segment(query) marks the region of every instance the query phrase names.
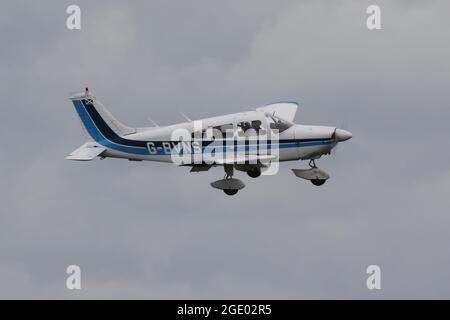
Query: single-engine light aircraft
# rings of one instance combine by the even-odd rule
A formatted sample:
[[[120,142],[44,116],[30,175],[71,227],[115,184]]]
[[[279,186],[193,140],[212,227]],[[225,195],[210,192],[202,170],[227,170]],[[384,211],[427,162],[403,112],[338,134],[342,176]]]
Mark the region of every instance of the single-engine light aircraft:
[[[187,122],[166,126],[159,126],[154,123],[153,127],[134,128],[124,125],[113,116],[87,88],[83,92],[72,94],[70,98],[80,119],[88,141],[71,153],[66,159],[81,161],[88,161],[97,158],[119,158],[134,161],[156,161],[173,163],[177,165],[190,167],[191,172],[208,171],[211,167],[222,166],[225,172],[224,178],[210,184],[213,188],[222,190],[228,195],[233,195],[246,186],[241,180],[233,178],[234,170],[243,171],[253,178],[257,178],[262,174],[273,174],[277,172],[279,162],[286,161],[309,160],[309,169],[291,169],[296,176],[310,181],[317,186],[323,185],[329,177],[327,173],[317,167],[315,161],[323,155],[330,154],[332,149],[340,142],[350,139],[353,135],[348,131],[336,127],[322,126],[300,125],[293,122],[299,105],[294,102],[279,102],[260,107],[250,111],[214,117],[193,121],[187,118]]]

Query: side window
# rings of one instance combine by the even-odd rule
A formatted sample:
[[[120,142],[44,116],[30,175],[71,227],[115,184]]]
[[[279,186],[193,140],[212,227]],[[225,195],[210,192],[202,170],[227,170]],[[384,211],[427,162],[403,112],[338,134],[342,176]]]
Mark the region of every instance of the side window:
[[[203,135],[203,132],[201,131],[195,131],[191,133],[191,137],[193,140],[196,139],[202,139]]]
[[[222,125],[218,126],[210,127],[201,131],[199,131],[191,132],[191,138],[194,139],[214,140],[218,138],[224,138],[227,132],[234,132],[232,124],[225,124],[227,125]]]
[[[212,128],[218,130],[222,133],[222,137],[225,138],[227,137],[227,133],[230,134],[230,132],[234,132],[234,129],[233,124],[223,124],[225,125],[216,126]]]
[[[251,127],[257,131],[258,133],[261,129],[261,124],[262,124],[260,120],[255,120],[251,122]]]
[[[258,135],[265,134],[266,132],[262,125],[262,121],[258,120],[254,120],[250,121],[244,121],[240,122],[237,124],[238,130],[238,134],[239,136],[243,136]]]

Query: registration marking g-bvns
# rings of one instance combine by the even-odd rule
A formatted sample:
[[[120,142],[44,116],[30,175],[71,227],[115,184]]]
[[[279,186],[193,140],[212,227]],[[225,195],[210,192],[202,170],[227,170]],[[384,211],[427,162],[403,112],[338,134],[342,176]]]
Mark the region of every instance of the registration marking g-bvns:
[[[147,142],[147,148],[150,155],[154,155],[158,154],[158,150],[163,150],[164,154],[171,154],[173,149],[178,155],[182,149],[184,153],[202,153],[201,143],[197,141],[189,142],[184,141],[178,142],[161,142],[161,146],[156,146],[154,142]]]

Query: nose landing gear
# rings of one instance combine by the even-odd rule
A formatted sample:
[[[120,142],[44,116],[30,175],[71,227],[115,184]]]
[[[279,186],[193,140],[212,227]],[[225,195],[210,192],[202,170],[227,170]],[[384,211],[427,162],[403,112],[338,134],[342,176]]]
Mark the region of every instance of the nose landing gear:
[[[311,159],[309,163],[310,169],[292,169],[292,170],[297,177],[302,178],[308,180],[310,180],[313,185],[319,186],[323,185],[330,177],[326,172],[320,169],[316,166],[315,161],[314,159]]]

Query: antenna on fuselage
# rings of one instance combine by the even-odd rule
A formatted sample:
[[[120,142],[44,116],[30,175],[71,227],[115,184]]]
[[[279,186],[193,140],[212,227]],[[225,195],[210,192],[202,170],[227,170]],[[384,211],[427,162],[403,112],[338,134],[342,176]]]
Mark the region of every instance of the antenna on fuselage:
[[[180,110],[179,112],[183,117],[184,118],[189,122],[192,122],[192,120],[182,112]]]
[[[89,104],[93,104],[93,98],[89,91],[89,89],[87,86],[85,89],[85,98],[87,103]]]
[[[148,116],[148,120],[154,125],[152,126],[159,127],[159,125],[149,117]]]

